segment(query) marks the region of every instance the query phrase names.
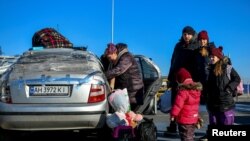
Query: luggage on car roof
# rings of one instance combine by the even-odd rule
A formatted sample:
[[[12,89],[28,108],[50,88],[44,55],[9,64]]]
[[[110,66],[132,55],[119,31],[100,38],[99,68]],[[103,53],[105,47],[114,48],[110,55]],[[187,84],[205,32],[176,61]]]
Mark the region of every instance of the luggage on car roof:
[[[73,46],[73,44],[61,34],[59,32],[52,28],[45,28],[38,31],[33,35],[32,40],[32,46],[35,47],[42,46],[46,48],[69,48]]]

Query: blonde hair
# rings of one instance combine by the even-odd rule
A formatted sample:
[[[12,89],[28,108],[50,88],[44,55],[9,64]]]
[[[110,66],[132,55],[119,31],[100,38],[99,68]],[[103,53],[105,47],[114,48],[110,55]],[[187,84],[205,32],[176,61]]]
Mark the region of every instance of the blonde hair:
[[[207,57],[209,55],[208,52],[207,48],[206,47],[202,47],[200,50],[200,52],[202,56],[203,57]]]
[[[215,65],[215,67],[213,71],[214,71],[215,76],[221,76],[223,73],[222,66],[224,63],[224,62],[221,58]]]

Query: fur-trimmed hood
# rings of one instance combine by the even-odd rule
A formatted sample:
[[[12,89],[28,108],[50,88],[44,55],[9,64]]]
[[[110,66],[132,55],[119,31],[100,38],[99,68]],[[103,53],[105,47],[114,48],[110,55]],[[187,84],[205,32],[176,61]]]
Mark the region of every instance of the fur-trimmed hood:
[[[192,44],[199,41],[196,40],[198,40],[198,36],[197,33],[195,33],[190,41],[191,42],[188,44]],[[185,45],[185,41],[182,36],[181,34],[181,39],[180,37],[179,42],[183,43],[183,45]]]
[[[224,56],[223,60],[223,64],[227,64],[225,65],[229,64],[227,65],[232,65],[230,58],[226,56]]]
[[[194,82],[192,83],[186,84],[182,83],[178,85],[178,89],[181,90],[202,90],[202,84],[199,82]]]
[[[170,113],[172,117],[176,117],[176,121],[181,124],[193,124],[197,123],[199,112],[199,108],[201,92],[202,87],[201,83],[197,82],[193,82],[189,83],[183,83],[178,86],[179,89],[176,96],[175,101],[173,105]]]

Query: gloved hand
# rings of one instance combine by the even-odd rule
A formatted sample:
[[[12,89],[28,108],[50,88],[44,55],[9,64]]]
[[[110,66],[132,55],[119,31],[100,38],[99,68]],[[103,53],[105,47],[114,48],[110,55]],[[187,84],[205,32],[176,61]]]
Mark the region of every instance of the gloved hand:
[[[204,120],[200,117],[199,116],[197,123],[196,124],[196,128],[199,129],[204,126],[203,125]]]

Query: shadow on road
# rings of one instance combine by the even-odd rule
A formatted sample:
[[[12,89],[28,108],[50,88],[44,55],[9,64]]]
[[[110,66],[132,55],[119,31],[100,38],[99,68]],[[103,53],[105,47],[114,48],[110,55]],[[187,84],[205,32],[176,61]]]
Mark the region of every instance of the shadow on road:
[[[61,140],[59,141],[84,141],[82,140],[89,141],[97,141],[102,139],[98,138],[97,132],[90,131],[86,130],[82,131],[77,130],[76,132],[70,131],[46,131],[20,132],[8,132],[8,138],[3,140],[6,141],[14,141],[19,140],[32,141],[36,140],[37,141]]]

